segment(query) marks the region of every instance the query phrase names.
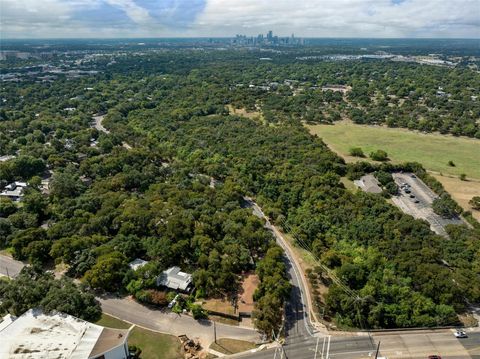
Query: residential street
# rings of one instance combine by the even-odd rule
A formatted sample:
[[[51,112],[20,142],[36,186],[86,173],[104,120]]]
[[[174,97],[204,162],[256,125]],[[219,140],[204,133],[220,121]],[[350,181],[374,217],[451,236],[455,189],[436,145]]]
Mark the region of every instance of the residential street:
[[[128,298],[108,297],[97,298],[101,303],[103,312],[136,325],[149,329],[165,333],[176,335],[186,334],[190,338],[198,338],[206,349],[214,340],[214,326],[212,321],[206,320],[198,321],[187,315],[180,315],[173,313],[150,309]],[[247,328],[216,323],[216,328],[217,338],[233,338],[247,341],[260,342],[261,338],[257,331]]]

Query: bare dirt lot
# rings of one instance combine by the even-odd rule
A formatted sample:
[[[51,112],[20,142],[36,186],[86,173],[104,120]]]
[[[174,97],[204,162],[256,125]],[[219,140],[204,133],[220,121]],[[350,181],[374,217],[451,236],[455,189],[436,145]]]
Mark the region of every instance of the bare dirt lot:
[[[480,211],[473,210],[469,203],[470,199],[475,196],[480,196],[480,181],[476,180],[461,181],[459,178],[445,176],[439,175],[433,175],[444,187],[451,195],[456,202],[465,210],[471,211],[474,218],[480,221]]]
[[[454,219],[446,219],[434,213],[432,207],[433,200],[438,197],[434,192],[412,173],[394,173],[393,176],[396,183],[400,187],[399,195],[392,198],[393,203],[406,213],[411,215],[415,218],[422,219],[428,221],[432,230],[436,233],[443,236],[448,237],[445,226],[449,224],[463,224],[462,220],[458,218]],[[407,188],[401,189],[401,187],[407,185]]]
[[[261,112],[257,111],[248,111],[244,108],[240,108],[240,109],[235,108],[231,105],[228,105],[229,112],[231,115],[235,115],[240,116],[251,119],[255,119],[259,120],[263,122],[263,116]]]
[[[253,311],[254,307],[253,295],[258,286],[260,282],[259,277],[254,274],[247,274],[244,278],[242,285],[242,290],[239,296],[238,307],[240,312],[245,313],[250,313]]]

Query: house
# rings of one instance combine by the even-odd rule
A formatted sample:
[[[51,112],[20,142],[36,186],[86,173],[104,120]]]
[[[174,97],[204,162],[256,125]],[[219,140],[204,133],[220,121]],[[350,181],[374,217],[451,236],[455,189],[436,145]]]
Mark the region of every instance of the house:
[[[127,340],[131,329],[118,329],[106,328],[60,312],[45,313],[39,309],[30,309],[18,318],[7,315],[0,324],[0,358],[21,359],[60,358],[83,359],[129,359],[129,353]]]
[[[19,181],[8,184],[2,192],[0,192],[0,197],[7,197],[13,200],[14,201],[18,201],[22,198],[24,194],[24,190],[27,186],[27,182],[17,182]]]
[[[157,281],[157,286],[163,286],[171,289],[178,290],[185,292],[189,292],[192,284],[192,278],[191,274],[186,273],[182,272],[180,268],[175,266],[164,271],[158,276]]]
[[[133,270],[136,270],[144,266],[149,263],[149,262],[139,258],[136,258],[136,259],[129,263],[129,267]]]

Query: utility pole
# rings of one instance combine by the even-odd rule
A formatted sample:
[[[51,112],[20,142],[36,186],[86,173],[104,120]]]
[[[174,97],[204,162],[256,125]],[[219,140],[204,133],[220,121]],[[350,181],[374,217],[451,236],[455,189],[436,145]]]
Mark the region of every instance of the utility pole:
[[[378,357],[380,345],[380,341],[379,340],[377,347],[375,355],[375,359],[379,358]]]
[[[217,343],[217,339],[216,328],[216,323],[217,322],[213,321],[214,337],[214,343]]]

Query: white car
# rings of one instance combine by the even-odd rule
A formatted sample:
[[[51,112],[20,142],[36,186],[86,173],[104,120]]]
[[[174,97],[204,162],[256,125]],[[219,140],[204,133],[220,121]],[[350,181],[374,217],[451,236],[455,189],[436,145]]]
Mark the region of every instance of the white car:
[[[466,338],[468,337],[466,333],[464,331],[458,330],[454,332],[455,337],[458,338]]]

